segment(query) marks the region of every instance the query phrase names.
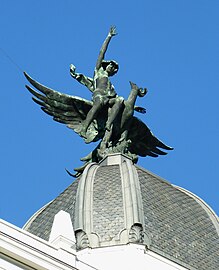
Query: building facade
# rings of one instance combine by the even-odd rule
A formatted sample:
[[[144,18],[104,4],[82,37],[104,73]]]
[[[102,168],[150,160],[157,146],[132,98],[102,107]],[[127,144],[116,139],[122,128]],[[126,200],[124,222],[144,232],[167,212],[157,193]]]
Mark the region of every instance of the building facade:
[[[116,269],[146,269],[153,270],[157,269],[168,270],[181,269],[215,270],[219,269],[219,224],[217,216],[202,200],[193,194],[181,188],[175,186],[148,171],[133,164],[129,158],[121,154],[110,154],[98,164],[92,163],[87,166],[82,175],[78,178],[55,199],[43,207],[31,217],[22,229],[16,227],[4,221],[0,222],[1,240],[0,238],[1,256],[0,269],[10,270],[17,269],[97,269],[101,270]]]

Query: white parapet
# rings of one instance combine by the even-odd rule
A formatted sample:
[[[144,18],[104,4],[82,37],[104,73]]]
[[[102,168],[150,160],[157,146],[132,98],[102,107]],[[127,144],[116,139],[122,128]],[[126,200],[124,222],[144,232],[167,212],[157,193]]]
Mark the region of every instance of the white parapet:
[[[88,248],[78,251],[68,247],[64,248],[60,247],[53,243],[50,243],[2,220],[0,220],[0,269],[9,270],[93,270],[131,270],[135,269],[142,270],[184,270],[187,269],[147,249],[145,245],[131,244],[97,248],[92,249]],[[54,232],[54,242],[59,236],[67,238],[70,234],[65,234],[63,236]],[[62,213],[58,215],[57,221],[62,216],[68,217]],[[60,224],[55,221],[56,225]]]
[[[146,249],[144,245],[134,244],[129,244],[125,245],[109,247],[105,247],[93,249],[87,249],[77,252],[77,268],[82,269],[81,261],[83,264],[92,265],[93,269],[98,270],[134,270],[184,270],[188,269],[182,266],[167,259],[153,252]]]
[[[69,247],[70,248],[74,248],[76,243],[74,231],[73,226],[71,220],[70,214],[62,210],[55,215],[51,231],[50,235],[49,242],[56,245],[57,247],[61,248],[65,248]]]

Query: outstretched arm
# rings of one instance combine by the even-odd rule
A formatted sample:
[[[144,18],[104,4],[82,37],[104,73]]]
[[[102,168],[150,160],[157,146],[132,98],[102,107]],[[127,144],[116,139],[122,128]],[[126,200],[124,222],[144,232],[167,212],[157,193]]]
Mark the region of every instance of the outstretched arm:
[[[96,69],[98,70],[101,66],[101,64],[103,60],[111,38],[117,34],[116,31],[116,27],[114,26],[113,25],[110,29],[108,34],[101,48],[96,64]]]
[[[92,93],[94,91],[93,80],[93,79],[86,76],[80,73],[76,73],[75,70],[76,72],[76,68],[72,63],[70,66],[70,75],[80,83],[87,87]]]

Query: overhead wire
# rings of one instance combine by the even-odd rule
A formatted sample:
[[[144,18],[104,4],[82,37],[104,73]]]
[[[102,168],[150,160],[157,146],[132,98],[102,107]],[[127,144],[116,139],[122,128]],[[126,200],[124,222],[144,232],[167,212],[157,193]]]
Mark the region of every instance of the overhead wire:
[[[15,60],[2,48],[0,46],[0,50],[5,56],[17,69],[23,73],[24,71],[21,67],[21,66],[17,64]]]

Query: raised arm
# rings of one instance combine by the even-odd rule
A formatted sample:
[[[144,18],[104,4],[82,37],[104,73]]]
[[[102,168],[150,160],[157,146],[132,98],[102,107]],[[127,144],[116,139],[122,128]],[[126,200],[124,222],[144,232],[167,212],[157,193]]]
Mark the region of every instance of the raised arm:
[[[84,75],[80,73],[76,73],[75,70],[76,72],[76,68],[72,63],[70,66],[70,75],[80,83],[87,87],[92,93],[94,91],[93,80],[93,79]]]
[[[117,34],[116,31],[116,27],[114,26],[113,25],[110,29],[108,34],[101,48],[96,64],[96,69],[98,70],[101,66],[101,64],[105,56],[105,54],[107,50],[109,43],[112,37],[116,35]]]

